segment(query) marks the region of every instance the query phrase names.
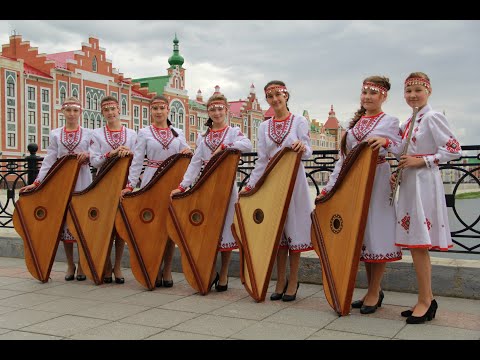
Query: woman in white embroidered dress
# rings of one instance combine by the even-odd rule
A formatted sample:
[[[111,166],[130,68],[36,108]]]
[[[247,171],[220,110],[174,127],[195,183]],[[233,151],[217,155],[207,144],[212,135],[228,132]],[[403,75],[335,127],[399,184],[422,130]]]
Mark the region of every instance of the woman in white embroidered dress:
[[[249,138],[244,135],[238,127],[228,126],[227,121],[228,102],[225,96],[221,94],[213,94],[207,102],[207,107],[209,118],[206,124],[208,128],[204,134],[199,134],[196,143],[197,147],[181,183],[177,189],[172,190],[171,195],[176,193],[183,192],[194,183],[201,170],[202,165],[208,163],[212,156],[228,147],[240,150],[242,152],[248,152],[252,150],[252,144]],[[224,226],[219,250],[221,254],[221,269],[212,282],[211,286],[215,285],[216,290],[220,292],[228,290],[228,267],[230,262],[232,250],[238,248],[231,231],[231,224],[233,223],[234,209],[234,205],[238,197],[238,190],[235,182],[234,182],[231,195]]]
[[[313,204],[309,192],[304,166],[300,163],[293,192],[287,214],[285,225],[280,243],[276,261],[277,265],[277,280],[275,292],[271,294],[270,299],[275,300],[291,301],[295,300],[299,285],[298,274],[301,252],[313,250],[310,233],[311,227],[311,219],[310,215],[313,209]],[[291,147],[294,151],[303,152],[302,159],[308,159],[312,154],[309,132],[309,125],[307,120],[304,116],[291,114],[287,105],[290,95],[284,82],[275,80],[269,82],[264,88],[267,102],[274,110],[275,116],[261,123],[258,130],[258,159],[247,184],[243,191],[248,191],[252,189],[263,174],[271,158],[285,147]],[[288,256],[290,265],[290,273],[287,281],[286,272]]]
[[[37,177],[33,184],[23,187],[20,192],[37,187],[44,179],[51,167],[56,161],[60,157],[70,154],[77,154],[77,158],[81,165],[74,191],[80,191],[87,187],[92,181],[92,177],[89,165],[89,151],[90,139],[91,133],[89,129],[83,128],[79,125],[79,121],[82,109],[80,101],[74,97],[69,97],[63,102],[61,110],[65,117],[65,125],[50,132],[49,146],[47,148],[47,154],[42,162],[41,168]],[[59,240],[63,241],[67,262],[67,271],[65,277],[66,281],[74,280],[76,268],[74,263],[73,254],[73,245],[76,241],[64,223],[64,229]],[[79,260],[76,279],[79,281],[87,280]]]
[[[121,193],[121,199],[126,194],[133,191],[138,182],[144,162],[145,156],[147,157],[147,162],[145,170],[142,177],[140,189],[144,187],[149,183],[153,176],[164,160],[173,155],[178,153],[187,154],[191,154],[191,150],[186,141],[185,136],[182,130],[173,127],[168,117],[169,111],[168,99],[163,94],[152,98],[150,105],[150,110],[153,124],[138,131],[137,142],[134,149],[134,156],[129,171],[128,183]],[[163,260],[164,266],[162,270],[160,265],[159,273],[155,285],[158,287],[173,287],[172,272],[172,263],[175,247],[173,241],[169,239],[166,246]]]
[[[418,286],[418,300],[414,307],[401,313],[409,324],[418,324],[434,318],[438,305],[433,296],[431,284],[431,263],[428,249],[438,249],[446,252],[452,245],[443,183],[438,164],[456,159],[461,156],[461,147],[453,133],[445,116],[440,112],[435,111],[428,103],[432,90],[429,78],[425,73],[417,72],[410,74],[405,81],[404,96],[406,103],[412,108],[419,107],[414,126],[411,125],[411,118],[401,126],[402,144],[394,151],[398,158],[401,153],[408,137],[408,133],[413,127],[413,133],[408,148],[407,155],[400,156],[399,169],[403,169],[397,204],[396,245],[409,248],[411,253],[416,273]],[[391,179],[394,184],[395,174]]]
[[[381,285],[387,262],[397,261],[402,258],[401,249],[395,245],[395,209],[389,203],[390,188],[389,181],[391,173],[390,164],[384,159],[391,147],[399,145],[400,140],[398,118],[384,113],[381,105],[386,101],[388,91],[391,86],[388,78],[381,76],[369,76],[363,82],[360,98],[361,107],[355,114],[341,142],[341,155],[327,184],[319,196],[323,196],[331,190],[335,183],[346,156],[351,149],[363,141],[368,141],[371,147],[379,150],[379,154],[365,231],[360,260],[364,262],[367,276],[368,288],[367,292],[363,299],[352,302],[352,308],[360,308],[360,313],[365,314],[373,313],[382,303],[384,297]]]
[[[137,136],[136,132],[123,126],[120,121],[120,110],[118,100],[112,96],[107,96],[101,99],[101,106],[102,114],[107,121],[106,126],[95,129],[92,133],[92,140],[90,148],[90,159],[91,163],[98,171],[107,159],[114,156],[124,157],[129,155],[135,144]],[[113,269],[111,264],[110,255],[107,260],[106,269],[104,279],[105,283],[112,283],[112,270],[117,284],[124,284],[124,278],[121,271],[121,261],[124,249],[124,242],[119,240],[115,239],[115,263]]]

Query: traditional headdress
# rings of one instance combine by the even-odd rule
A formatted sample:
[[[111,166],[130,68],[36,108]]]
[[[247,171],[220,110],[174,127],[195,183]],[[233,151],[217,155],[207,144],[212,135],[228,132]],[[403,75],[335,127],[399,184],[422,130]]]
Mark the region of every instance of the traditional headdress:
[[[273,92],[282,92],[285,94],[288,92],[286,86],[278,85],[271,85],[273,86],[269,86],[265,91],[265,94],[268,95],[272,93]]]
[[[102,111],[107,108],[112,106],[117,107],[118,107],[118,103],[114,101],[107,101],[102,104]]]
[[[366,90],[369,89],[375,91],[383,93],[381,94],[386,94],[388,91],[388,89],[376,83],[369,81],[365,81],[362,86],[362,90]]]
[[[431,90],[431,86],[429,80],[425,78],[417,77],[412,77],[405,80],[405,87],[412,85],[421,85],[425,87],[430,91]]]
[[[217,108],[222,109],[226,108],[226,105],[224,101],[222,100],[213,100],[208,106],[208,110],[211,111],[216,109]]]

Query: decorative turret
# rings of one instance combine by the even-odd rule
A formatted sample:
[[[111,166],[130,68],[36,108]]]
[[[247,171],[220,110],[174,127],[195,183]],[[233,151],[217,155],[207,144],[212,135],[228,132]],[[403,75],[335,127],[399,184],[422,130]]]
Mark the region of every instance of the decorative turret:
[[[178,45],[179,41],[177,38],[176,33],[173,42],[174,46],[173,47],[173,52],[172,56],[168,59],[168,61],[171,67],[173,67],[177,65],[180,67],[182,66],[184,62],[184,58],[179,54],[179,47]]]
[[[200,89],[198,91],[197,90],[196,101],[201,102],[203,102],[203,98],[201,90]]]
[[[223,94],[220,92],[220,86],[218,85],[215,86],[215,91],[213,95]]]
[[[331,108],[329,113],[329,117],[336,117],[335,114],[334,110],[333,109],[333,105],[332,103]]]
[[[255,88],[253,82],[250,87],[250,94],[255,94]]]

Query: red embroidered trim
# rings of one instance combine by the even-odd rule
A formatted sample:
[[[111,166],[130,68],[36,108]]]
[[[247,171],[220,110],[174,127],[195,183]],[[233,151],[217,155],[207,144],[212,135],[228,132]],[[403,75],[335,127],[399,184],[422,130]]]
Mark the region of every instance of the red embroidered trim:
[[[170,143],[175,139],[173,138],[175,138],[170,128],[165,128],[165,129],[154,127],[156,126],[152,125],[151,124],[150,129],[154,138],[162,145],[163,149],[167,149],[168,151]]]

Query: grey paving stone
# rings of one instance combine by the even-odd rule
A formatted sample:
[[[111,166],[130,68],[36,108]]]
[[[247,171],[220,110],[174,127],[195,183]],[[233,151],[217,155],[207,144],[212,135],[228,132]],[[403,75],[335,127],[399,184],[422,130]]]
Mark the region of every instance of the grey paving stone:
[[[137,293],[123,298],[119,300],[119,303],[123,303],[130,304],[147,306],[154,307],[161,306],[165,304],[171,303],[183,298],[183,296],[167,294],[163,293],[160,291],[142,291],[144,292]]]
[[[223,300],[217,300],[210,298],[205,297],[200,300],[198,296],[192,295],[169,303],[158,307],[164,309],[169,309],[183,311],[187,310],[192,312],[199,313],[207,313],[212,311],[223,307],[231,303]]]
[[[169,310],[155,308],[133,315],[127,317],[119,321],[121,322],[142,325],[162,328],[166,329],[181,323],[198,316],[198,314],[190,312]]]
[[[310,336],[307,340],[390,340],[389,338],[360,334],[348,332],[338,331],[332,330],[322,329]]]
[[[112,322],[95,328],[92,328],[80,333],[75,334],[69,338],[72,339],[97,340],[138,340],[147,338],[161,331],[161,329],[152,327],[130,324],[116,322]]]
[[[69,337],[78,333],[84,332],[89,329],[103,325],[110,322],[106,320],[89,318],[70,315],[61,315],[59,317],[36,324],[21,329],[25,331],[58,336]],[[58,314],[54,315],[58,317]]]
[[[223,338],[203,334],[191,333],[187,332],[183,332],[171,330],[165,330],[161,332],[146,339],[149,340],[220,340]]]
[[[109,320],[119,320],[127,317],[144,311],[149,309],[149,307],[135,305],[115,303],[102,303],[102,304],[77,311],[75,314],[79,316],[89,317],[102,319]]]
[[[0,289],[0,299],[4,299],[10,297],[20,295],[24,293],[25,292],[19,291],[9,290],[1,288]]]
[[[41,334],[21,331],[12,331],[5,334],[0,335],[0,340],[59,340],[63,337]]]
[[[27,293],[13,296],[0,300],[0,306],[4,306],[22,308],[26,308],[51,301],[59,299],[59,296],[53,296],[34,293]]]
[[[417,324],[415,325],[407,325],[394,337],[398,339],[419,340],[480,340],[480,331],[440,326],[425,324]]]
[[[366,315],[348,315],[350,316],[340,317],[325,327],[326,329],[370,335],[387,337],[392,338],[405,326],[405,321],[399,320],[393,320],[376,318]]]
[[[104,302],[88,300],[87,299],[69,298],[59,298],[59,299],[38,305],[30,307],[31,310],[39,310],[61,314],[70,314],[74,315],[79,311],[85,309],[97,306],[104,304]]]
[[[229,336],[234,339],[267,340],[302,340],[307,338],[317,331],[319,328],[312,328],[304,326],[297,326],[271,322],[261,321],[238,332]]]
[[[172,328],[171,330],[190,332],[226,338],[256,323],[256,321],[250,320],[227,317],[210,315],[202,315],[197,318],[182,322],[182,323]]]
[[[60,316],[57,314],[48,312],[40,311],[25,309],[21,309],[14,311],[5,313],[0,316],[0,328],[16,329],[20,329],[28,326],[34,324],[48,320]]]
[[[222,316],[256,320],[261,320],[281,310],[281,307],[277,304],[269,302],[255,303],[252,298],[252,301],[240,301],[229,304],[223,307],[216,310],[210,312],[210,314]]]
[[[278,312],[264,319],[264,321],[270,322],[281,323],[290,325],[310,327],[313,328],[320,329],[327,325],[339,317],[333,312],[329,312],[301,309],[290,307],[281,310]]]

